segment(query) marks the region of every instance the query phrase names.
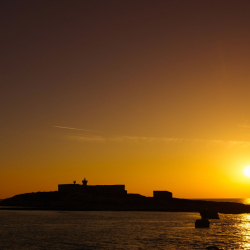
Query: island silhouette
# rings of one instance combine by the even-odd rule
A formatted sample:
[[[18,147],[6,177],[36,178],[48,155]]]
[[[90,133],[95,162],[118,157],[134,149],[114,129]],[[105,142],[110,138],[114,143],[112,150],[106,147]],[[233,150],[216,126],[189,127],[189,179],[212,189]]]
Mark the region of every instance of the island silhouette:
[[[0,209],[24,209],[60,210],[91,211],[153,211],[186,212],[200,212],[208,211],[214,213],[228,213],[232,214],[243,213],[250,213],[250,205],[233,202],[222,202],[198,200],[174,198],[171,192],[163,190],[157,190],[153,191],[153,197],[147,197],[139,194],[129,193],[125,190],[125,185],[87,185],[88,181],[84,178],[82,185],[78,184],[74,180],[73,184],[58,184],[58,191],[29,193],[21,194],[2,200],[0,204]]]

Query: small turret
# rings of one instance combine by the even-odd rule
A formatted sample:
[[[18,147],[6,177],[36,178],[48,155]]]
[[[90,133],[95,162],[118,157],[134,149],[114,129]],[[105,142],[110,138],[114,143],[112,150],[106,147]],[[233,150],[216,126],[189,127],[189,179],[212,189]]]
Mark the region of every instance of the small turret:
[[[74,184],[76,184],[76,181],[73,181]]]
[[[87,186],[87,182],[88,182],[84,177],[84,180],[82,180],[83,186]]]

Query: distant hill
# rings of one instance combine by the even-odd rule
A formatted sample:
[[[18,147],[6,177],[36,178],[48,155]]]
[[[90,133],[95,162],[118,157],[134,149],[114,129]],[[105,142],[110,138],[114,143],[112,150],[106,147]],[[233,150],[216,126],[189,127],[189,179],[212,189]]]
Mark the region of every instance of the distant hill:
[[[217,202],[211,201],[191,200],[174,198],[168,199],[160,199],[151,197],[147,197],[137,194],[112,195],[86,194],[81,192],[71,193],[65,193],[56,191],[54,192],[42,192],[22,194],[3,200],[0,204],[0,209],[4,209],[3,206],[17,206],[32,209],[68,210],[103,211],[160,211],[183,212],[197,212],[207,210],[215,211],[221,213],[250,213],[250,205],[246,205],[238,203],[228,202]]]

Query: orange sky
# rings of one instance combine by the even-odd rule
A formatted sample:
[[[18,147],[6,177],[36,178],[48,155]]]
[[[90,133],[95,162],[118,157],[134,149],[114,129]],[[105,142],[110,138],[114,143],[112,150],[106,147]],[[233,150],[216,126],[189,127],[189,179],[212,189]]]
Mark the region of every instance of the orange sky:
[[[186,198],[250,198],[250,179],[243,174],[243,169],[250,164],[250,104],[249,100],[250,86],[250,20],[249,16],[250,0],[221,0],[151,1],[147,0],[93,1],[22,1],[14,0],[0,2],[1,41],[0,74],[1,89],[0,94],[0,198],[6,198],[20,193],[57,190],[57,184],[80,182],[85,176],[91,185],[104,184],[125,184],[128,192],[152,196],[154,190],[167,190],[173,192],[173,197]]]

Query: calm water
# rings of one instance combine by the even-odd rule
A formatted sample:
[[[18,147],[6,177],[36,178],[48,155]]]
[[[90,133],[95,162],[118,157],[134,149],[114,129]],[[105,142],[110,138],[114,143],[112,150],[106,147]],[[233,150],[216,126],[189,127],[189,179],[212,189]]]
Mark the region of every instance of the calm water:
[[[195,213],[141,212],[91,212],[81,211],[75,212],[45,211],[10,211],[0,210],[0,249],[5,250],[9,249],[14,250],[35,250],[48,249],[59,250],[106,249],[204,249],[208,246],[215,245],[223,249],[250,249],[250,214],[232,215],[226,215],[220,214],[220,220],[210,220],[211,224],[209,229],[195,229],[194,224],[196,219],[200,218],[199,214]],[[241,200],[242,203],[248,203],[248,200]]]

